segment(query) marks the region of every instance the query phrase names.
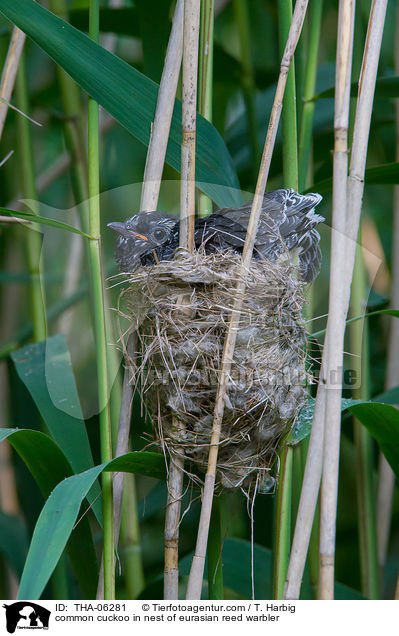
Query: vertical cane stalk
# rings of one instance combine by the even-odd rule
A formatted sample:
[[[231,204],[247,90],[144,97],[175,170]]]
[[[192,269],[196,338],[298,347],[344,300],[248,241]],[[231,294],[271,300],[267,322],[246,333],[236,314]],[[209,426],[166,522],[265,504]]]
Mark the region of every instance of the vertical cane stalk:
[[[274,598],[278,599],[282,598],[288,564],[291,534],[292,479],[293,453],[293,447],[284,445],[280,452],[280,471],[276,495],[274,545],[273,555],[274,561],[273,583],[274,591]],[[283,153],[283,185],[298,190],[298,161],[297,138],[297,120],[295,86],[295,74],[294,61],[292,61],[288,74],[281,117],[282,121]],[[282,55],[292,19],[292,0],[279,0],[279,9],[278,13],[280,48],[280,54]]]
[[[303,97],[304,102],[302,108],[299,142],[298,173],[298,187],[300,193],[307,188],[307,178],[311,153],[312,137],[312,131],[315,102],[309,101],[313,96],[315,92],[317,66],[322,14],[323,4],[323,0],[319,0],[311,4],[309,12],[309,38],[304,80]]]
[[[343,339],[350,294],[350,285],[355,261],[356,243],[362,206],[365,167],[376,78],[387,4],[387,0],[372,0],[360,79],[348,183],[347,202],[347,215],[345,227],[341,230],[341,212],[339,232],[345,231],[348,240],[341,240],[337,236],[337,242],[341,247],[332,258],[330,301],[333,310],[329,316],[332,327],[327,326],[327,382],[333,370],[337,376],[342,368]],[[334,595],[334,560],[340,430],[342,377],[340,386],[327,389],[326,418],[327,422],[323,458],[323,476],[321,501],[319,598],[332,599]],[[336,186],[342,190],[343,184],[341,180]]]
[[[311,99],[315,92],[320,35],[323,5],[323,0],[311,3],[308,15],[308,39],[306,53],[306,60],[303,61],[304,67],[302,98],[303,102],[302,108],[297,110],[300,115],[300,130],[298,148],[298,191],[302,192],[313,182],[312,159],[312,132],[315,103]],[[318,573],[318,547],[319,525],[319,511],[317,507],[313,523],[309,544],[308,562],[311,587],[313,596],[316,597]],[[307,302],[306,313],[306,318],[310,326],[314,313],[314,292],[312,285],[306,295]],[[297,458],[301,458],[302,471],[300,484],[303,480],[303,471],[305,466],[308,447],[308,440],[304,441],[299,445]]]
[[[252,155],[253,174],[255,179],[257,178],[256,168],[258,164],[260,156],[260,148],[258,136],[258,131],[256,109],[256,85],[251,52],[250,41],[251,37],[250,30],[249,14],[247,0],[234,0],[235,19],[239,37],[240,47],[241,69],[241,81],[246,110],[247,120],[248,132]]]
[[[192,252],[194,247],[195,203],[195,157],[196,123],[198,55],[200,13],[200,0],[184,0],[183,61],[182,107],[181,183],[180,194],[180,230],[179,237],[180,247]],[[178,543],[183,477],[184,459],[181,455],[171,454],[168,479],[168,499],[169,517],[166,521],[165,528],[165,571],[164,586],[165,598],[177,598],[178,572]],[[183,308],[186,300],[182,296],[178,302]],[[182,424],[177,419],[174,423],[177,429],[181,428]]]
[[[284,186],[298,190],[298,160],[297,137],[297,120],[294,59],[289,69],[281,116],[283,144],[283,180]],[[292,0],[278,0],[278,19],[280,47],[280,55],[283,54],[284,48],[292,18]]]
[[[108,371],[103,278],[101,262],[100,213],[99,186],[99,106],[95,100],[89,97],[88,108],[88,170],[89,212],[89,232],[94,238],[89,240],[89,253],[94,311],[94,328],[96,348],[98,395],[100,426],[101,462],[109,461],[112,457],[111,425],[109,403]],[[103,542],[104,564],[104,598],[110,600],[115,599],[115,571],[114,546],[112,473],[104,472],[102,476],[103,511]],[[90,0],[89,36],[98,43],[99,29],[99,0]]]
[[[372,437],[360,422],[354,419],[354,437],[357,467],[356,474],[356,481],[358,508],[359,545],[361,572],[361,588],[364,595],[371,599],[379,599],[379,585],[375,501],[374,464],[373,458],[374,452]],[[368,331],[366,322],[362,319],[353,323],[350,330],[351,338],[351,351],[358,381],[361,385],[352,392],[356,399],[370,400],[368,353]],[[351,296],[351,309],[353,317],[363,315],[365,309],[366,283],[366,275],[363,262],[361,245],[359,244],[357,250]]]
[[[198,103],[198,112],[212,122],[213,74],[213,42],[214,20],[214,0],[205,0],[201,5],[199,60]],[[210,599],[223,599],[223,580],[221,546],[221,515],[220,502],[215,500],[213,506],[210,525],[208,551],[208,595]],[[198,215],[202,217],[212,212],[212,201],[205,193],[199,192],[198,199]]]
[[[30,295],[31,303],[30,307],[33,327],[33,338],[35,342],[41,342],[47,338],[47,325],[45,301],[45,292],[42,277],[41,257],[42,237],[38,225],[30,229],[26,230],[26,249],[30,282]],[[21,188],[24,197],[30,200],[30,210],[35,214],[39,214],[39,206],[35,178],[35,173],[33,147],[31,131],[31,123],[24,117],[20,115],[17,119],[18,149],[19,149],[22,181]],[[29,104],[25,55],[21,47],[18,71],[16,77],[16,99],[18,107],[25,114],[29,114]],[[67,585],[65,563],[62,557],[52,575],[52,584],[55,598],[64,598],[67,593]]]
[[[33,336],[35,343],[45,340],[47,332],[45,304],[45,297],[40,260],[41,258],[42,237],[39,231],[39,225],[26,231],[26,249],[30,282],[30,308],[33,326]],[[18,147],[20,156],[21,188],[24,198],[31,200],[31,211],[39,215],[39,207],[35,179],[34,158],[31,131],[32,124],[20,114],[17,118]],[[29,107],[25,55],[21,52],[16,79],[16,98],[18,107],[23,113],[28,114]]]
[[[213,77],[213,42],[214,20],[214,0],[204,0],[201,4],[200,33],[199,59],[198,78],[198,112],[209,121],[212,121]],[[198,199],[198,215],[201,217],[206,216],[212,212],[212,202],[210,198],[202,192],[199,192]]]
[[[8,110],[8,104],[10,101],[15,82],[20,59],[23,49],[25,41],[25,33],[24,33],[16,27],[14,27],[5,63],[2,72],[0,88],[0,98],[5,101],[0,101],[0,139],[1,139],[5,121]]]
[[[270,166],[272,153],[279,123],[288,72],[302,27],[307,7],[307,0],[297,0],[288,38],[281,64],[280,73],[270,119],[253,203],[243,252],[241,269],[226,334],[214,412],[214,417],[206,477],[204,487],[202,504],[195,551],[190,572],[187,590],[187,599],[200,599],[213,496],[216,474],[218,450],[224,411],[224,406],[233,357],[237,332],[240,319],[242,297],[245,291],[246,274],[250,267],[257,229],[259,223],[261,208]]]
[[[180,246],[193,252],[194,242],[195,210],[195,163],[196,129],[197,83],[200,4],[199,0],[185,0],[184,7],[183,59],[182,113],[182,133],[181,166],[180,220]]]
[[[147,153],[143,182],[140,207],[141,211],[151,211],[157,209],[160,188],[177,86],[181,65],[183,41],[183,24],[184,4],[183,0],[178,0],[176,6],[160,84],[154,121],[151,137]],[[168,479],[168,498],[165,516],[165,555],[164,594],[165,598],[178,598],[178,530],[179,526],[182,476],[182,470],[176,471],[171,461]],[[127,377],[128,372],[126,368],[124,385],[129,392],[131,405],[133,397],[133,388]],[[133,532],[135,526],[132,520],[129,520]],[[173,480],[177,472],[177,483]],[[173,484],[169,485],[171,477]],[[175,498],[177,491],[179,495]]]
[[[165,156],[166,148],[182,56],[184,46],[183,63],[183,107],[182,116],[183,130],[182,153],[181,214],[181,226],[180,237],[181,245],[187,249],[192,248],[194,235],[195,194],[195,126],[198,50],[199,6],[180,1],[176,6],[174,22],[170,43],[170,56],[168,51],[167,58],[173,80],[165,97],[168,101],[168,117],[164,125],[167,133],[163,141],[163,161]],[[178,550],[180,517],[183,479],[184,457],[171,452],[168,473],[168,493],[165,518],[164,541],[164,599],[178,599]],[[187,101],[191,97],[193,101],[194,116],[191,111],[191,120],[188,122]],[[190,144],[192,140],[185,133],[185,124],[190,128],[190,121],[193,134],[194,149]],[[177,429],[181,427],[180,421],[173,421]],[[190,50],[195,55],[188,60]],[[153,151],[159,152],[154,142]],[[183,165],[186,161],[184,176],[183,178]],[[163,117],[161,108],[158,116]],[[159,96],[157,108],[161,105]],[[191,95],[188,86],[191,82]],[[163,72],[166,74],[167,63]],[[162,172],[158,176],[160,181]]]
[[[280,467],[275,505],[275,520],[273,562],[273,599],[282,599],[287,571],[288,566],[291,534],[291,516],[292,494],[293,447],[285,445],[280,452]]]
[[[341,412],[343,345],[345,328],[343,287],[346,283],[345,261],[346,247],[347,204],[346,191],[348,168],[348,134],[351,72],[353,45],[354,2],[344,1],[340,4],[335,95],[333,179],[333,229],[331,243],[329,310],[326,335],[327,355],[324,380],[327,388],[324,425],[325,433],[323,464],[323,476],[321,492],[319,583],[318,592],[319,598],[334,598],[334,570],[335,516],[337,491]],[[336,385],[331,384],[331,377],[336,378]]]
[[[208,565],[208,599],[224,599],[223,588],[222,551],[221,518],[221,507],[219,498],[215,498],[213,502],[210,524],[209,537],[207,549]]]
[[[329,359],[329,339],[326,335],[321,372],[322,381],[319,383],[316,400],[312,427],[302,489],[296,522],[284,595],[286,599],[299,599],[300,590],[317,502],[323,463],[322,459],[324,440],[324,428],[327,393],[326,385],[328,377],[325,365]],[[341,274],[342,257],[341,253],[343,240],[345,236],[347,160],[347,135],[349,112],[349,102],[354,14],[354,3],[350,0],[341,0],[339,14],[336,77],[335,110],[334,178],[333,210],[338,210],[338,218],[334,222],[334,263],[341,258],[338,268]],[[338,288],[336,300],[338,309],[340,292]],[[329,317],[330,327],[334,324]],[[340,212],[343,218],[339,217]]]
[[[136,483],[133,474],[125,476],[125,486],[123,496],[123,500],[120,535],[120,551],[125,563],[125,579],[128,599],[136,599],[145,587],[145,582],[142,557],[142,548],[140,538],[140,534],[139,519],[137,513],[137,508]]]

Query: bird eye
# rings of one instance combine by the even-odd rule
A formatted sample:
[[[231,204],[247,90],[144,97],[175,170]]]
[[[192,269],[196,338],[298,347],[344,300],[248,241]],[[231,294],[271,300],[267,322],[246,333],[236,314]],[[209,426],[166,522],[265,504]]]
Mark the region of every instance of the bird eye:
[[[164,239],[166,235],[166,231],[165,230],[161,228],[158,228],[154,230],[153,235],[154,239],[158,241],[162,240]]]

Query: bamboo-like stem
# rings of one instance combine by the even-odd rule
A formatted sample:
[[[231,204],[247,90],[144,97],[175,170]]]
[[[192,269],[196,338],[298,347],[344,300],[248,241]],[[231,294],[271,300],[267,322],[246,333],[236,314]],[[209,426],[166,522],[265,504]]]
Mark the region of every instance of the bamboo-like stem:
[[[33,329],[33,338],[36,343],[45,340],[47,336],[47,326],[45,300],[45,292],[42,277],[41,259],[42,237],[38,225],[34,224],[31,230],[26,231],[26,248],[30,283],[31,311]],[[25,198],[31,199],[31,210],[35,214],[39,214],[39,206],[35,182],[34,157],[30,123],[26,117],[19,116],[17,120],[18,137],[22,182],[21,187]],[[19,65],[16,78],[16,98],[19,110],[28,115],[29,110],[29,104],[25,55],[21,48],[19,60]],[[67,591],[66,571],[65,560],[61,558],[54,571],[52,578],[52,585],[55,598],[64,598]]]
[[[182,122],[181,171],[180,206],[180,235],[179,242],[181,247],[189,251],[194,251],[195,202],[195,153],[198,55],[200,12],[200,2],[196,0],[185,0],[184,5],[183,49]],[[171,452],[168,476],[168,493],[164,535],[165,539],[164,599],[178,599],[178,548],[180,516],[184,469],[184,456]],[[181,429],[181,423],[175,419],[174,426]],[[185,298],[180,298],[180,304],[184,307]]]
[[[350,0],[341,0],[339,13],[336,76],[335,111],[335,121],[333,211],[333,223],[331,275],[334,279],[333,284],[335,290],[337,273],[334,269],[336,262],[340,275],[345,261],[346,195],[347,165],[347,133],[348,129],[350,88],[354,17],[354,2]],[[332,364],[329,351],[331,344],[331,331],[334,324],[329,313],[330,336],[325,339],[321,372],[321,381],[318,387],[312,428],[306,464],[287,577],[284,598],[289,599],[299,598],[301,584],[317,501],[322,469],[322,457],[324,441],[324,422],[327,398],[328,360]],[[333,313],[335,318],[340,311],[340,291],[338,287]],[[332,388],[328,391],[337,394],[338,390]],[[330,293],[330,303],[334,301]]]
[[[302,108],[297,107],[300,114],[300,133],[298,149],[298,191],[302,192],[307,188],[310,174],[313,118],[314,114],[314,102],[308,101],[314,95],[316,82],[318,53],[323,5],[323,0],[311,3],[308,15],[308,40],[306,54],[306,63],[301,60],[305,67],[302,97],[303,101]],[[318,540],[319,534],[319,510],[317,506],[310,536],[308,557],[309,575],[313,598],[316,598],[319,560]],[[313,317],[314,302],[313,285],[307,291],[306,319],[310,321]],[[303,462],[300,483],[302,485],[308,447],[308,439],[306,443],[302,442],[298,450]]]
[[[373,0],[372,2],[359,83],[359,89],[354,129],[348,185],[348,208],[351,213],[348,217],[348,224],[346,229],[348,237],[351,241],[346,262],[352,273],[354,265],[356,249],[356,240],[358,231],[364,185],[364,176],[372,110],[377,72],[387,5],[387,0]],[[350,288],[348,284],[346,288],[346,300],[349,304]]]
[[[280,455],[280,472],[275,504],[275,535],[274,546],[273,599],[282,599],[287,571],[289,558],[291,531],[291,513],[293,458],[293,447],[285,445]]]
[[[75,82],[61,67],[57,65],[58,82],[60,87],[63,106],[66,118],[64,125],[64,134],[66,143],[72,158],[71,166],[72,170],[72,184],[76,203],[83,202],[79,208],[81,226],[84,231],[88,231],[88,214],[85,208],[88,196],[88,171],[81,103],[79,90]],[[71,235],[62,295],[67,296],[74,292],[78,285],[83,263],[83,252],[85,243],[79,239],[78,235]],[[65,0],[50,0],[50,10],[63,19],[68,21],[68,8]],[[59,329],[62,333],[69,334],[73,312],[69,311],[61,315],[59,323]]]
[[[250,41],[251,35],[249,18],[247,0],[234,0],[234,7],[236,27],[238,31],[240,46],[241,74],[241,81],[246,110],[248,126],[248,131],[252,155],[252,161],[254,178],[256,179],[256,167],[258,163],[260,155],[260,148],[258,136],[258,132],[256,108],[256,86],[251,51]]]
[[[304,101],[303,96],[305,83],[306,65],[308,52],[309,30],[310,13],[312,9],[313,3],[311,3],[303,27],[300,39],[299,39],[295,54],[295,75],[296,97],[297,101],[296,106],[298,127],[302,119],[302,113]]]
[[[181,503],[183,488],[184,464],[184,458],[171,453],[170,458],[167,483],[168,491],[165,519],[164,540],[164,599],[173,600],[178,598],[178,579],[179,575],[178,562],[179,529],[181,508]]]
[[[157,208],[163,170],[178,80],[181,66],[183,43],[183,32],[184,0],[177,1],[158,96],[153,128],[148,149],[142,190],[140,207],[141,211],[151,211]],[[181,492],[183,476],[183,464],[179,458],[173,458],[169,467],[168,488],[168,498],[165,518],[165,598],[177,598],[178,592],[178,526],[180,518]],[[124,396],[122,405],[121,416],[127,409],[127,403],[131,404],[133,397],[133,386],[128,380],[128,372],[126,368],[124,383]],[[130,422],[130,406],[128,421]]]
[[[298,187],[301,193],[307,186],[307,177],[311,152],[313,119],[315,104],[313,101],[309,101],[313,96],[315,91],[317,68],[318,53],[320,36],[323,5],[323,0],[319,0],[316,2],[311,3],[309,14],[309,39],[306,63],[305,78],[303,94],[304,103],[302,109],[299,143],[298,172]]]
[[[132,599],[136,599],[144,588],[145,584],[140,536],[139,518],[137,514],[132,514],[132,512],[137,510],[136,482],[133,474],[128,474],[125,479],[125,484],[122,511],[120,538],[120,548],[121,556],[125,563],[125,580],[127,592],[127,598]]]
[[[212,104],[213,54],[214,11],[214,0],[205,0],[201,5],[200,40],[198,77],[198,110],[207,120],[212,121],[212,113],[213,109]]]
[[[0,223],[18,223],[30,225],[31,223],[29,220],[16,218],[17,217],[10,217],[2,215],[0,215]]]
[[[132,381],[129,377],[129,374],[124,374],[119,424],[115,453],[115,457],[121,456],[127,453],[129,449],[129,444],[130,426],[133,402]],[[116,543],[119,535],[123,492],[125,478],[124,473],[116,473],[113,482],[115,535]],[[136,363],[137,339],[137,335],[135,332],[130,335],[127,347],[127,351],[128,359],[134,367]]]
[[[200,4],[199,0],[185,0],[184,7],[183,64],[182,109],[182,134],[181,167],[180,219],[180,247],[193,251],[194,241],[195,209],[195,158],[197,83]]]
[[[212,122],[213,72],[213,43],[214,21],[214,0],[205,0],[201,5],[199,61],[198,102],[198,112]],[[208,550],[208,599],[223,599],[222,545],[221,538],[221,521],[220,500],[214,500],[210,523]],[[212,212],[212,199],[200,191],[198,197],[198,214],[201,218]]]
[[[324,419],[323,477],[321,491],[320,526],[320,546],[318,598],[329,599],[334,598],[334,567],[335,521],[331,525],[332,509],[336,510],[337,500],[338,466],[340,436],[343,347],[345,328],[343,282],[345,278],[345,271],[347,211],[348,140],[350,89],[353,45],[353,18],[355,3],[343,0],[340,4],[335,99],[333,181],[333,229],[331,243],[329,310],[326,335],[327,353],[325,364],[323,382],[326,387],[326,401]],[[331,381],[333,374],[337,382],[334,386]],[[328,448],[328,444],[332,445],[334,450]]]
[[[0,139],[1,139],[8,110],[8,105],[10,101],[15,82],[20,59],[23,50],[26,34],[16,27],[14,27],[5,63],[3,69],[1,78],[0,89]]]
[[[112,459],[112,446],[109,398],[107,351],[103,279],[101,261],[99,185],[99,106],[93,99],[89,97],[88,108],[88,150],[89,170],[88,177],[89,201],[89,231],[94,238],[89,240],[89,252],[94,310],[94,327],[96,347],[98,393],[100,425],[101,457],[102,463]],[[112,474],[105,471],[102,476],[103,512],[104,587],[104,597],[109,600],[115,599],[115,574],[113,510]],[[90,0],[89,36],[98,43],[99,27],[99,0]]]
[[[377,543],[380,583],[382,587],[388,549],[391,525],[394,489],[395,483],[395,476],[390,465],[383,454],[380,451],[378,466],[378,481],[376,510],[377,522]]]
[[[198,103],[198,112],[209,121],[212,121],[213,75],[213,42],[214,20],[214,0],[205,0],[201,4],[200,36],[199,59]],[[206,216],[212,212],[212,200],[205,194],[199,191],[198,196],[198,215],[201,217]]]
[[[273,555],[274,564],[273,579],[273,590],[275,599],[281,599],[287,572],[290,548],[291,528],[292,486],[293,448],[286,446],[284,441],[280,453],[280,474],[278,480],[275,509],[275,525]],[[283,171],[283,186],[298,190],[298,162],[296,97],[294,59],[289,69],[283,102],[282,115]],[[279,26],[280,53],[283,54],[292,18],[292,0],[279,0],[278,8]]]
[[[281,116],[282,130],[283,154],[283,180],[284,186],[298,190],[298,163],[297,130],[296,95],[295,82],[295,65],[293,59],[288,73],[286,89],[284,94],[283,105]],[[278,0],[278,18],[280,49],[280,55],[282,55],[292,19],[292,0]]]
[[[152,211],[157,209],[160,187],[166,152],[172,115],[173,111],[178,80],[180,72],[183,42],[183,28],[184,0],[178,0],[176,7],[161,80],[160,85],[154,122],[147,154],[141,197],[140,211]]]
[[[309,443],[309,438],[302,441],[299,445],[294,446],[293,469],[293,501],[292,512],[294,521],[297,515],[305,466]],[[313,522],[309,545],[307,560],[309,572],[309,580],[313,599],[317,599],[317,588],[319,561],[319,507],[317,506]]]
[[[370,16],[360,79],[348,183],[346,227],[342,229],[340,224],[337,230],[346,232],[348,241],[338,238],[337,243],[342,246],[337,252],[336,260],[332,257],[330,284],[330,303],[329,318],[333,327],[327,326],[328,357],[327,362],[327,383],[334,371],[339,385],[338,389],[331,387],[327,392],[326,415],[326,427],[323,462],[323,478],[321,496],[320,555],[319,598],[331,600],[334,596],[334,563],[337,496],[341,409],[343,341],[350,294],[350,285],[354,264],[364,185],[364,176],[374,91],[387,4],[387,0],[373,0],[370,11]],[[340,179],[337,183],[337,188],[343,191],[345,182]]]
[[[80,222],[83,231],[88,232],[88,211],[87,207],[88,191],[88,169],[80,90],[75,82],[61,67],[57,66],[57,71],[63,106],[66,117],[64,124],[64,133],[67,147],[72,159],[71,165],[72,185],[76,204],[79,203],[78,210]],[[62,294],[68,296],[76,290],[83,267],[83,252],[85,243],[81,241],[77,235],[71,235],[70,240],[70,248]],[[111,348],[108,353],[108,363],[109,387],[114,383],[110,398],[110,404],[111,424],[114,431],[119,418],[121,395],[122,388],[118,373],[120,361],[115,348]],[[66,0],[50,0],[50,9],[64,20],[68,20],[68,8]],[[73,312],[67,312],[61,315],[59,330],[65,333],[69,333]],[[107,341],[114,342],[112,323],[110,313],[105,314]],[[88,249],[86,255],[88,261]],[[105,290],[105,301],[107,295]]]
[[[376,599],[380,597],[379,588],[375,502],[374,461],[374,450],[372,437],[360,422],[354,419],[354,438],[357,464],[356,479],[358,510],[359,544],[362,592],[367,598]],[[368,327],[364,320],[353,322],[350,327],[351,341],[351,349],[356,376],[360,381],[360,386],[353,391],[354,398],[364,400],[370,399],[368,354]],[[358,245],[354,270],[351,299],[351,311],[354,316],[360,315],[365,311],[366,281],[366,275],[363,262],[361,245]]]
[[[33,337],[35,342],[39,342],[45,339],[47,334],[47,328],[45,304],[45,294],[40,261],[41,257],[42,237],[39,231],[39,226],[35,225],[26,232],[26,249],[30,282],[31,312],[33,327]],[[22,180],[21,187],[24,198],[32,200],[31,210],[35,214],[39,214],[38,199],[35,184],[34,161],[33,147],[31,133],[31,123],[24,117],[18,115],[17,120],[18,141],[20,160],[21,176]],[[19,109],[24,113],[28,113],[29,109],[25,56],[21,50],[19,61],[19,66],[16,79],[16,98]]]
[[[245,277],[250,267],[253,249],[260,216],[262,203],[269,171],[272,154],[282,107],[282,103],[289,69],[300,34],[307,7],[307,0],[297,0],[290,30],[281,65],[280,73],[270,119],[257,183],[242,258],[241,275],[237,284],[235,297],[227,330],[217,393],[215,404],[214,417],[207,471],[205,481],[200,519],[198,530],[196,547],[189,578],[187,592],[187,599],[200,599],[207,542],[214,489],[219,442],[224,411],[224,404],[232,362],[243,294],[245,290]]]
[[[80,90],[75,82],[61,67],[57,67],[57,71],[63,106],[66,118],[64,127],[66,142],[72,158],[72,164],[73,184],[76,202],[86,201],[88,196],[88,173],[87,156],[85,146],[85,134],[82,115],[82,110],[80,94]],[[63,19],[68,20],[68,8],[66,0],[51,0],[50,5],[51,11]],[[83,231],[87,232],[88,224],[88,220],[83,212],[81,216],[82,227]]]
[[[207,549],[208,559],[208,599],[214,599],[223,600],[224,596],[223,591],[222,547],[221,522],[221,508],[219,498],[215,498],[212,508],[208,545]]]
[[[129,448],[130,423],[131,419],[133,399],[133,391],[128,369],[126,368],[124,375],[122,390],[118,431],[115,453],[115,458],[127,453]],[[118,543],[120,529],[122,502],[125,479],[125,474],[122,472],[114,474],[113,485],[114,536],[115,544]],[[135,353],[137,349],[137,336],[135,332],[129,338],[127,349],[127,355],[133,366],[135,365]],[[102,556],[96,599],[104,599],[104,553]]]
[[[393,494],[394,490],[395,478],[394,474],[384,455],[380,451],[378,476],[377,511],[377,531],[378,557],[381,581],[382,581],[385,567],[391,523]],[[392,267],[391,304],[392,308],[399,306],[399,187],[397,184],[394,188],[394,211],[392,245]],[[397,353],[399,349],[399,324],[391,319],[389,339],[387,350],[388,362],[387,360],[386,386],[387,390],[399,384],[399,357]],[[399,73],[399,8],[397,5],[396,10],[395,57],[395,69],[397,76]],[[395,100],[396,151],[396,160],[399,161],[399,101]]]
[[[309,543],[308,561],[310,582],[312,593],[312,598],[316,600],[317,596],[319,561],[319,545],[320,523],[320,507],[318,501],[316,501],[316,507],[311,531]]]

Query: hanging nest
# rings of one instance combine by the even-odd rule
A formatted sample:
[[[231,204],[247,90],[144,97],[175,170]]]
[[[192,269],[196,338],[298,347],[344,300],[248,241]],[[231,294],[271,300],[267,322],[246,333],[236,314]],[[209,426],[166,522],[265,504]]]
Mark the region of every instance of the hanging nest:
[[[179,250],[174,260],[143,268],[130,275],[128,293],[128,312],[132,330],[137,330],[140,345],[131,372],[136,378],[140,377],[144,401],[151,412],[157,441],[171,455],[183,455],[190,464],[187,468],[195,481],[206,471],[216,395],[229,316],[241,271],[241,256],[231,251],[206,255],[200,250],[192,254]],[[275,260],[253,259],[247,279],[234,355],[227,389],[219,448],[216,483],[224,488],[241,487],[247,490],[257,482],[257,489],[265,492],[273,488],[274,481],[271,472],[277,457],[276,449],[280,440],[291,428],[299,411],[306,401],[305,333],[302,315],[304,283],[299,280],[298,268],[283,256]]]

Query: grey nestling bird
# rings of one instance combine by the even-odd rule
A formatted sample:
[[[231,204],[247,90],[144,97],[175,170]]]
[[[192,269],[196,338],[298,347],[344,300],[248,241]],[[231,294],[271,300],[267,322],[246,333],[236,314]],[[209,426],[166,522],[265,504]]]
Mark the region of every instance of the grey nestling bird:
[[[292,189],[280,189],[264,195],[254,250],[254,257],[273,259],[286,252],[292,259],[298,257],[303,280],[308,283],[312,282],[318,273],[321,257],[319,245],[320,236],[315,227],[325,219],[313,211],[323,198],[314,192],[302,196]],[[121,223],[111,223],[107,225],[119,234],[116,247],[115,255],[120,271],[126,273],[132,272],[141,265],[150,265],[162,260],[171,260],[179,244],[179,221],[176,217],[160,212],[142,212]],[[222,208],[207,217],[197,219],[195,225],[195,242],[196,248],[203,246],[206,253],[230,249],[241,253],[243,248],[252,204],[251,201],[237,208]]]
[[[155,263],[154,251],[160,250],[158,260],[170,260],[177,246],[173,248],[168,258],[163,256],[165,245],[171,240],[173,228],[178,233],[178,218],[155,210],[154,212],[142,212],[135,215],[123,222],[112,222],[107,225],[118,234],[115,252],[115,257],[121,272],[130,273],[134,271],[141,265],[146,265]]]

